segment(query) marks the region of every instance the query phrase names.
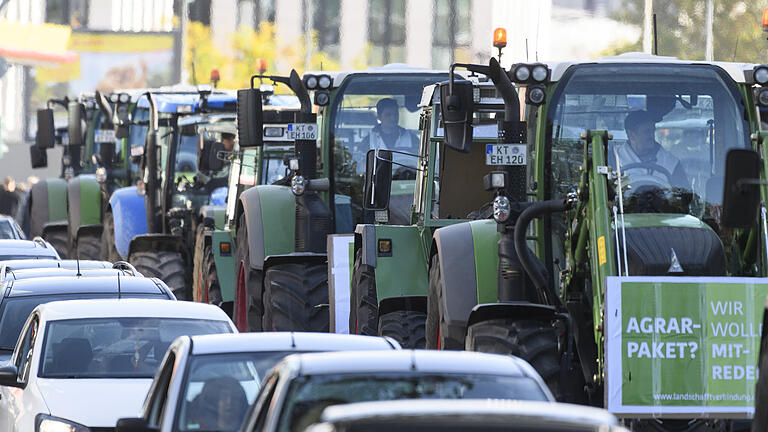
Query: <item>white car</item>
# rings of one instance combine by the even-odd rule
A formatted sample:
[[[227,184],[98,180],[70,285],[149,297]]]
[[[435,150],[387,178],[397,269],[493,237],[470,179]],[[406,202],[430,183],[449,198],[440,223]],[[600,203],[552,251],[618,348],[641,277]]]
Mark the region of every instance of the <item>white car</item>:
[[[12,217],[5,215],[0,215],[0,239],[27,239],[21,228]]]
[[[482,398],[527,400],[554,402],[554,398],[540,376],[530,364],[517,357],[473,352],[418,350],[369,352],[365,351],[291,355],[278,364],[264,379],[259,393],[243,425],[243,432],[268,432],[301,430],[318,421],[324,408],[333,405],[384,400],[411,399],[451,399]]]
[[[182,336],[174,342],[165,357],[145,401],[140,418],[118,420],[117,432],[140,431],[168,432],[180,430],[238,430],[245,416],[248,406],[254,401],[262,379],[270,369],[286,355],[307,352],[351,350],[391,350],[401,348],[394,340],[380,337],[318,333],[286,332],[264,332],[223,335]],[[224,409],[220,409],[219,404],[225,394],[232,402]]]
[[[61,258],[51,244],[39,237],[36,237],[32,240],[20,240],[0,239],[0,261],[26,259],[54,259],[58,260]]]
[[[35,308],[25,323],[8,366],[0,368],[0,430],[4,432],[42,432],[65,431],[88,432],[102,428],[113,429],[118,419],[138,412],[168,346],[179,336],[188,335],[236,332],[235,326],[221,309],[212,305],[164,300],[121,299],[117,300],[77,300],[46,303]]]

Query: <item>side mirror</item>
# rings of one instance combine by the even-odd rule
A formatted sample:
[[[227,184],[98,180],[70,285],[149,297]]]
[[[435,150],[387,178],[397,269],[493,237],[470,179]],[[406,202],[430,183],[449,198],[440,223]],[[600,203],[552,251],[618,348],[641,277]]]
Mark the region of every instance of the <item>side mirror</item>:
[[[83,134],[83,117],[84,105],[78,102],[70,102],[68,105],[68,129],[69,145],[74,146],[80,146],[84,145]]]
[[[224,161],[217,156],[220,151],[225,151],[224,144],[218,141],[211,144],[209,156],[208,161],[208,167],[210,171],[220,171],[224,165]]]
[[[130,130],[129,127],[129,108],[127,104],[119,104],[116,110],[117,122],[115,126],[115,135],[117,139],[128,138]]]
[[[147,420],[143,418],[122,418],[118,420],[116,426],[116,432],[156,432],[158,428],[153,428],[149,426]]]
[[[30,153],[31,165],[33,169],[38,168],[44,168],[48,166],[47,161],[47,151],[45,148],[41,148],[36,145],[32,145],[30,148]]]
[[[760,182],[760,159],[757,151],[746,149],[732,149],[727,152],[723,202],[722,223],[725,227],[736,228],[748,228],[755,223],[757,210],[760,200],[760,191],[758,186]]]
[[[469,153],[473,135],[472,121],[473,119],[473,91],[471,82],[462,80],[453,82],[453,95],[449,95],[449,86],[446,82],[440,85],[441,108],[442,120],[444,126],[445,144],[452,149],[465,153]]]
[[[368,210],[384,210],[388,208],[391,189],[392,171],[392,153],[387,150],[378,150],[378,158],[375,150],[368,150],[366,157],[366,171],[363,207]]]
[[[37,130],[35,144],[38,148],[42,149],[53,148],[55,143],[55,130],[53,110],[49,108],[45,109],[41,109],[37,110]]]
[[[200,141],[201,144],[198,147],[198,155],[197,163],[198,171],[204,172],[210,170],[209,163],[211,156],[211,149],[214,142],[213,140],[203,140],[201,136]]]
[[[237,114],[238,132],[240,148],[263,146],[263,127],[262,104],[261,92],[257,89],[238,89],[237,100]]]
[[[22,384],[18,382],[17,375],[18,377],[18,368],[14,365],[10,365],[6,366],[0,367],[0,385],[4,386],[13,387],[22,387]]]

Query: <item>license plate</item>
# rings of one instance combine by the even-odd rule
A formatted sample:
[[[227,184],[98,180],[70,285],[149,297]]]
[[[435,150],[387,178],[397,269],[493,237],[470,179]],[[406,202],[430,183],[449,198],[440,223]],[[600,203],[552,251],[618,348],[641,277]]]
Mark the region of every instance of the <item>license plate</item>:
[[[486,147],[486,165],[498,166],[499,165],[526,165],[526,146],[522,144],[488,144]]]
[[[287,138],[290,140],[317,140],[317,125],[313,123],[291,123],[287,125]]]
[[[115,134],[114,130],[108,129],[97,129],[95,135],[95,142],[102,143],[106,143],[115,142]]]

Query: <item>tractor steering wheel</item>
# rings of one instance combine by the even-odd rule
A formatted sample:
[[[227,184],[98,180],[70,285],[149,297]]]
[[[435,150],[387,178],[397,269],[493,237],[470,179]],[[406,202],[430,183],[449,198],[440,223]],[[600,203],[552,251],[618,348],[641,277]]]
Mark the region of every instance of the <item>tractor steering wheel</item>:
[[[629,175],[628,185],[630,189],[637,188],[646,185],[657,187],[663,189],[668,189],[672,184],[672,174],[665,167],[653,162],[639,162],[635,163],[629,164],[622,166],[622,174],[629,170],[640,168],[646,169],[650,171],[648,174],[635,174]],[[652,174],[657,171],[666,177],[667,183]]]

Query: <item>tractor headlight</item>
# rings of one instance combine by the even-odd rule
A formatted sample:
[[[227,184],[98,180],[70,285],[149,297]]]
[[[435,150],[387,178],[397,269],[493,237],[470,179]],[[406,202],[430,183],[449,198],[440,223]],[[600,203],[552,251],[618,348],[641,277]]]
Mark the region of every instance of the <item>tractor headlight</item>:
[[[111,93],[109,97],[109,101],[112,103],[117,103],[119,99],[119,95],[116,93]]]
[[[97,182],[102,183],[102,184],[106,182],[107,178],[107,173],[105,168],[104,167],[100,167],[96,170],[95,175]]]
[[[493,216],[494,220],[498,223],[502,223],[506,222],[509,218],[511,213],[511,204],[509,199],[505,196],[497,196],[493,201]]]
[[[331,77],[328,75],[320,75],[318,78],[318,85],[320,89],[328,89],[331,87],[332,83]]]
[[[121,93],[119,96],[119,101],[121,104],[125,104],[129,103],[131,98],[130,94],[126,93]]]
[[[64,171],[64,177],[66,181],[71,180],[74,176],[74,169],[70,166],[68,166]]]
[[[39,414],[36,419],[36,432],[90,432],[89,428],[80,424],[63,419],[43,414]]]
[[[291,189],[295,196],[299,196],[304,193],[306,184],[305,180],[303,176],[297,175],[292,178],[291,183]]]
[[[522,64],[516,67],[514,71],[515,81],[520,82],[524,82],[528,81],[531,75],[531,70],[529,66],[530,65]]]
[[[753,73],[754,79],[757,84],[764,85],[768,83],[768,66],[765,65],[755,66]]]
[[[546,100],[546,92],[544,87],[539,85],[529,86],[526,90],[526,103],[531,105],[538,106],[544,104]]]
[[[290,170],[293,171],[298,171],[300,166],[298,158],[290,158],[288,164]]]
[[[764,88],[760,88],[757,94],[757,99],[758,105],[759,105],[763,107],[768,107],[768,87]]]
[[[305,85],[308,90],[313,90],[317,88],[318,84],[318,79],[316,76],[312,75],[307,75],[309,76],[305,77],[304,82]]]
[[[531,74],[534,81],[541,83],[545,82],[548,78],[549,74],[549,70],[546,65],[542,64],[534,64]]]
[[[314,99],[314,103],[319,106],[325,106],[329,104],[330,98],[328,91],[324,90],[323,91],[319,91],[315,92]]]

